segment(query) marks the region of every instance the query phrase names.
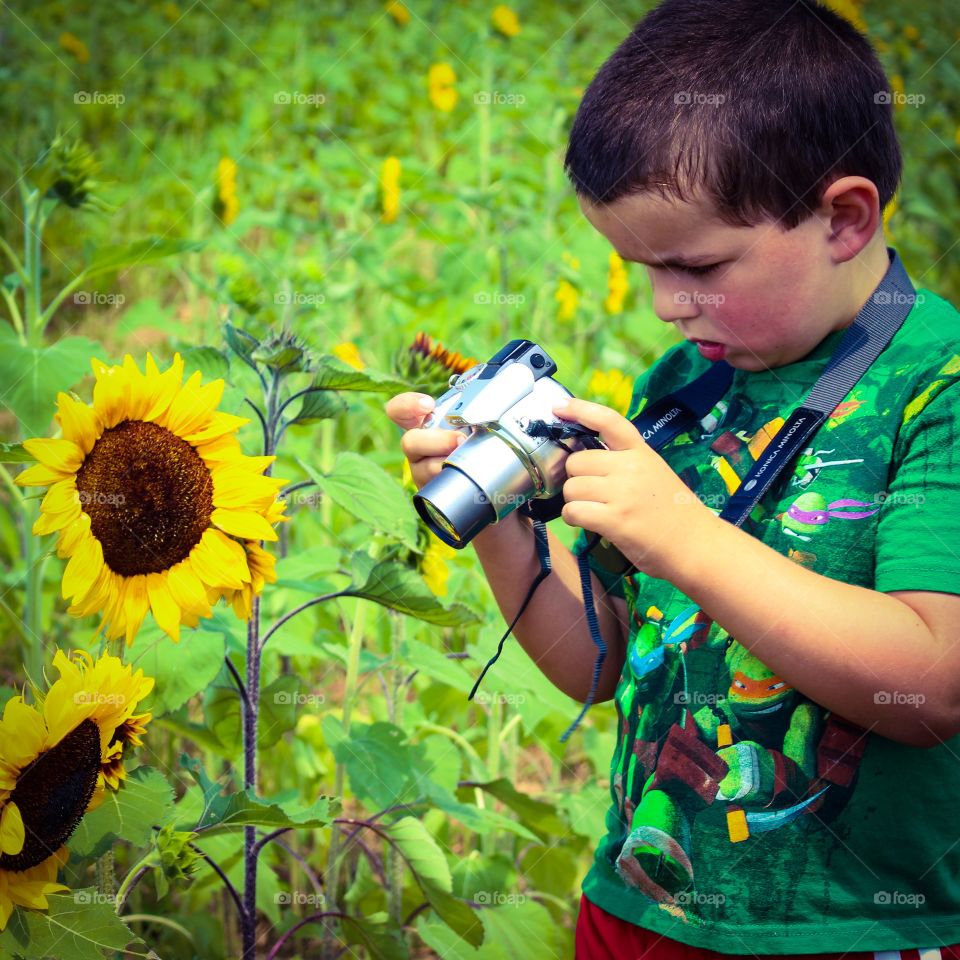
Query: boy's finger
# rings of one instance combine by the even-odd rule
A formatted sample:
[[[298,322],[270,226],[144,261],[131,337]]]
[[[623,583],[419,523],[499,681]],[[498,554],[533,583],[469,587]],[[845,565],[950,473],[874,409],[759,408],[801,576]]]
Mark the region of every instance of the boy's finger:
[[[405,430],[419,428],[427,415],[433,410],[435,403],[433,398],[427,395],[413,392],[407,392],[392,397],[385,405],[385,412],[392,421]]]
[[[413,428],[405,432],[401,440],[401,448],[404,454],[411,463],[429,457],[442,457],[448,455],[462,442],[459,438],[467,439],[464,435],[455,431]]]
[[[552,413],[564,420],[573,420],[590,429],[598,431],[600,439],[609,450],[623,450],[643,446],[644,442],[635,426],[616,411],[604,405],[572,397],[565,403],[554,405]]]

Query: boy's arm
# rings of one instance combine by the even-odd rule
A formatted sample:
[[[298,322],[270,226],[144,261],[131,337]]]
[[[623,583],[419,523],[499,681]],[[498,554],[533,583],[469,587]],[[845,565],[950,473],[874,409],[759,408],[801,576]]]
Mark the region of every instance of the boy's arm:
[[[591,639],[585,616],[577,559],[555,536],[547,531],[553,572],[540,585],[514,629],[514,634],[529,656],[555,686],[578,701],[584,702],[589,692],[597,650]],[[505,621],[509,624],[517,614],[531,584],[540,571],[532,523],[514,511],[498,523],[487,528],[472,541]],[[623,666],[627,623],[626,602],[607,595],[595,574],[591,574],[600,632],[608,648],[596,696],[596,702],[612,699]]]
[[[566,461],[564,521],[604,535],[645,574],[672,582],[736,639],[803,695],[845,718],[902,743],[929,748],[960,731],[960,598],[949,592],[903,591],[896,595],[851,585],[811,572],[712,513],[674,474],[667,463],[645,444],[634,427],[611,408],[574,399],[557,414],[597,430],[608,449],[575,452]],[[948,461],[932,467],[933,447],[953,443],[951,429],[944,434],[915,430],[910,447],[912,461],[919,459],[946,518],[953,519],[944,490],[953,484]],[[915,526],[901,518],[894,522],[898,542],[915,540]],[[949,587],[958,577],[942,576],[927,562],[928,582]],[[884,582],[903,581],[902,558],[896,568],[888,563]],[[951,424],[956,413],[947,396],[938,412]],[[908,486],[917,481],[901,462],[897,483]],[[938,400],[926,407],[932,423]],[[905,559],[916,567],[916,555]]]
[[[886,594],[834,580],[806,569],[708,511],[689,528],[684,540],[698,545],[667,564],[663,574],[780,677],[815,702],[853,722],[896,741],[919,747],[932,747],[960,731],[960,596],[914,591]]]

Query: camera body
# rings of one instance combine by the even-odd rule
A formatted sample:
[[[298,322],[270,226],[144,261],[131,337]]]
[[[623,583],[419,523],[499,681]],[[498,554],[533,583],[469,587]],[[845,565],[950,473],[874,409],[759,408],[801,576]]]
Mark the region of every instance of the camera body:
[[[564,464],[569,453],[586,446],[576,435],[559,443],[542,430],[543,424],[566,424],[553,414],[552,407],[573,395],[553,377],[558,367],[546,352],[532,340],[512,340],[485,363],[480,363],[451,380],[450,389],[437,399],[434,411],[424,423],[424,428],[454,430],[469,438],[447,457],[440,472],[414,496],[414,506],[432,532],[449,545],[462,550],[480,531],[532,499],[546,499],[560,493],[566,477]]]

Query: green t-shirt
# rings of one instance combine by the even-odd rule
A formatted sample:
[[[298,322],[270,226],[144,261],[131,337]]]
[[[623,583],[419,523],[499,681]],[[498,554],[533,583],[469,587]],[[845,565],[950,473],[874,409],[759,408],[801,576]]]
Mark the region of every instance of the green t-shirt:
[[[911,748],[849,723],[806,698],[747,651],[668,582],[638,574],[617,583],[592,562],[605,587],[627,600],[631,634],[615,700],[619,720],[606,831],[582,888],[588,899],[620,918],[690,945],[743,955],[886,950],[960,943],[960,736],[932,749]],[[918,302],[886,349],[746,521],[744,529],[780,553],[825,576],[879,591],[921,590],[960,593],[960,312],[928,290],[918,290]],[[817,378],[844,333],[837,330],[799,362],[763,372],[736,371],[731,388],[694,433],[677,437],[659,452],[679,476],[716,512]],[[691,343],[676,345],[636,382],[629,414],[696,378],[708,366]],[[876,696],[910,704],[925,678],[906,675],[897,689]],[[870,671],[870,638],[864,635],[858,655],[864,671]]]

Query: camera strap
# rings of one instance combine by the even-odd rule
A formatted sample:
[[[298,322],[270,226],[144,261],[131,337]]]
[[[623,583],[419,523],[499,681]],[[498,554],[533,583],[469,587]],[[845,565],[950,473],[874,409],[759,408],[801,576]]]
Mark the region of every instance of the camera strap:
[[[720,512],[720,518],[740,527],[774,483],[890,342],[912,308],[916,298],[914,288],[895,249],[887,247],[890,263],[883,279],[847,329],[831,359],[800,407],[792,412]],[[653,449],[660,449],[677,436],[693,429],[730,387],[734,370],[722,362],[713,364],[700,378],[649,406],[631,421]],[[564,501],[561,494],[547,500],[530,501],[519,509],[533,520],[536,548],[541,568],[519,610],[471,691],[471,700],[486,672],[501,654],[503,645],[541,582],[552,572],[545,522],[560,515]],[[560,738],[564,742],[574,731],[593,702],[607,649],[601,634],[595,608],[588,556],[603,539],[596,533],[577,557],[586,617],[592,641],[598,650],[589,694],[578,716]],[[621,579],[636,569],[627,562],[620,574]],[[599,442],[583,437],[588,446],[599,446]]]

